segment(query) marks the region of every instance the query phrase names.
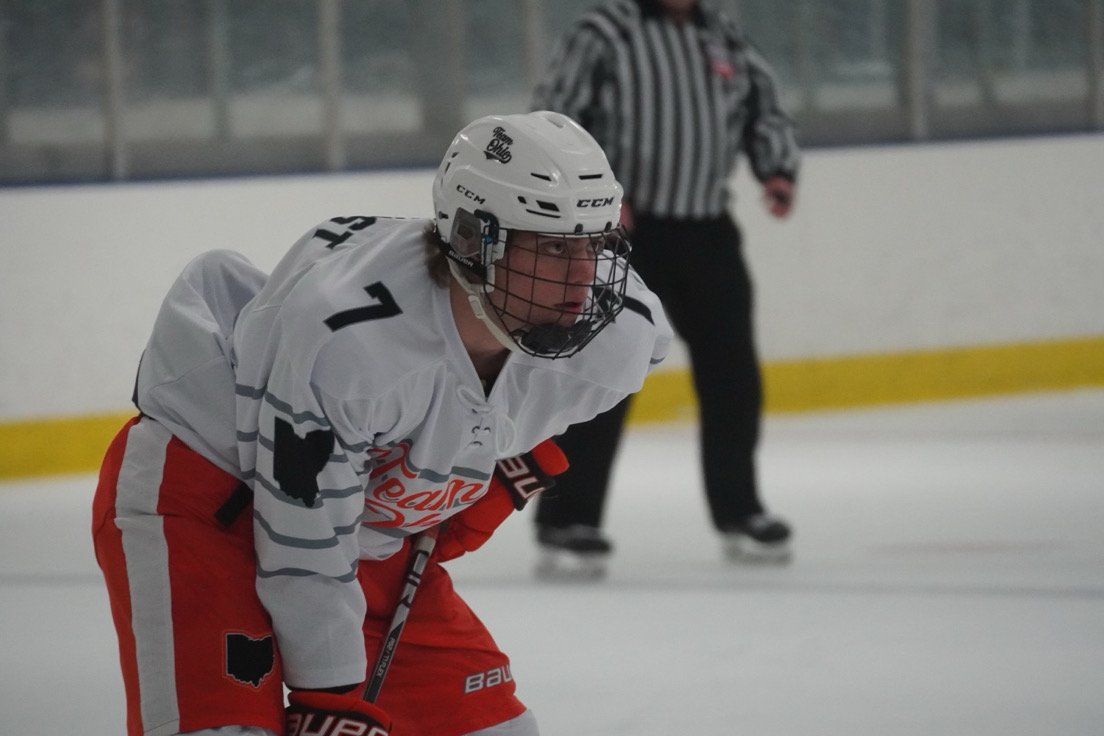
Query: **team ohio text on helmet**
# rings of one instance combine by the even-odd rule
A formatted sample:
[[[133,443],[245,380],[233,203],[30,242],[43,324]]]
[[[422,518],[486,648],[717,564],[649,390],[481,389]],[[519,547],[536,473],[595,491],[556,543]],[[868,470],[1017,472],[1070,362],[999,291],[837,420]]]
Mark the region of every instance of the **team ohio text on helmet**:
[[[436,226],[455,278],[469,292],[474,310],[508,348],[544,357],[566,357],[577,352],[616,316],[622,307],[627,275],[629,245],[618,225],[622,191],[599,145],[582,127],[563,114],[541,111],[526,114],[484,117],[471,123],[456,136],[439,167],[433,186]],[[519,243],[519,232],[540,234],[545,276],[522,273],[508,265],[507,246]],[[548,258],[566,259],[558,277],[549,277]],[[550,278],[559,278],[563,293],[548,300]],[[576,299],[579,274],[586,274],[587,298]],[[546,243],[552,236],[562,239],[562,248]],[[579,265],[580,258],[589,259],[589,268]]]

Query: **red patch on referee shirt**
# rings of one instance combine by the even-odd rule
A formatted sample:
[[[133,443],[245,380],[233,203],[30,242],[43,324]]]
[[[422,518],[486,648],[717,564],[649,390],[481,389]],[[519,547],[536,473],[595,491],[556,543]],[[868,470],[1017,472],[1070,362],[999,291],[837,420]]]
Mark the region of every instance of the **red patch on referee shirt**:
[[[710,36],[706,42],[706,52],[710,62],[710,67],[714,73],[726,80],[732,78],[735,74],[735,67],[732,62],[730,52],[722,41],[715,37]]]

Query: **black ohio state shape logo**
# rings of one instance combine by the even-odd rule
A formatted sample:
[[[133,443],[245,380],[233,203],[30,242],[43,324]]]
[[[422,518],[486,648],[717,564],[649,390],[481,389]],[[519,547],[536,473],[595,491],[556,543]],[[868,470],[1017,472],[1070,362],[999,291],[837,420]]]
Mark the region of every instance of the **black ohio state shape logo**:
[[[226,633],[225,638],[226,666],[226,674],[237,681],[258,688],[264,680],[274,670],[275,656],[273,636],[269,635],[258,639],[239,633]]]

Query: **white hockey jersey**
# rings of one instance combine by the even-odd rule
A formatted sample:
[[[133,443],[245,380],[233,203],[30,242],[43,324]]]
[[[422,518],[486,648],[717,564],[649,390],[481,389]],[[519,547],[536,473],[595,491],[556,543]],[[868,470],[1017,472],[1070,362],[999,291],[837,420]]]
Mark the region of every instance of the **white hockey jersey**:
[[[247,482],[253,489],[259,596],[273,619],[287,682],[294,687],[329,687],[363,680],[367,668],[361,629],[366,604],[355,576],[359,559],[383,559],[399,549],[404,537],[448,519],[485,495],[496,460],[517,455],[612,406],[640,388],[648,371],[665,357],[672,334],[656,297],[632,274],[628,289],[628,307],[578,355],[554,361],[512,352],[489,392],[485,392],[457,332],[447,291],[428,278],[422,241],[429,221],[354,217],[332,219],[302,237],[268,278],[232,251],[212,251],[193,261],[170,290],[141,363],[136,396],[137,406],[219,467]]]

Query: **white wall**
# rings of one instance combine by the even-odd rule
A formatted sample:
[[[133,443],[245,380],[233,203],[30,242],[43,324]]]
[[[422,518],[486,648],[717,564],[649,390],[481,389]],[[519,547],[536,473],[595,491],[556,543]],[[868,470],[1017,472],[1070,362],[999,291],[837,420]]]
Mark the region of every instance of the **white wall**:
[[[744,227],[757,290],[758,339],[764,359],[798,358],[1104,334],[1104,135],[995,142],[816,151],[806,154],[795,215],[781,224],[765,214],[755,185],[744,173],[737,177],[737,213]],[[306,229],[329,217],[349,214],[430,216],[429,170],[369,174],[60,187],[0,188],[0,420],[126,409],[137,360],[163,293],[182,266],[197,253],[216,246],[237,249],[267,270]]]
[[[825,151],[808,154],[802,173],[799,209],[792,221],[780,226],[770,223],[749,184],[742,182],[738,211],[748,232],[749,252],[758,286],[759,343],[766,358],[793,358],[1030,340],[1041,338],[1104,334],[1104,135],[1008,141]]]

